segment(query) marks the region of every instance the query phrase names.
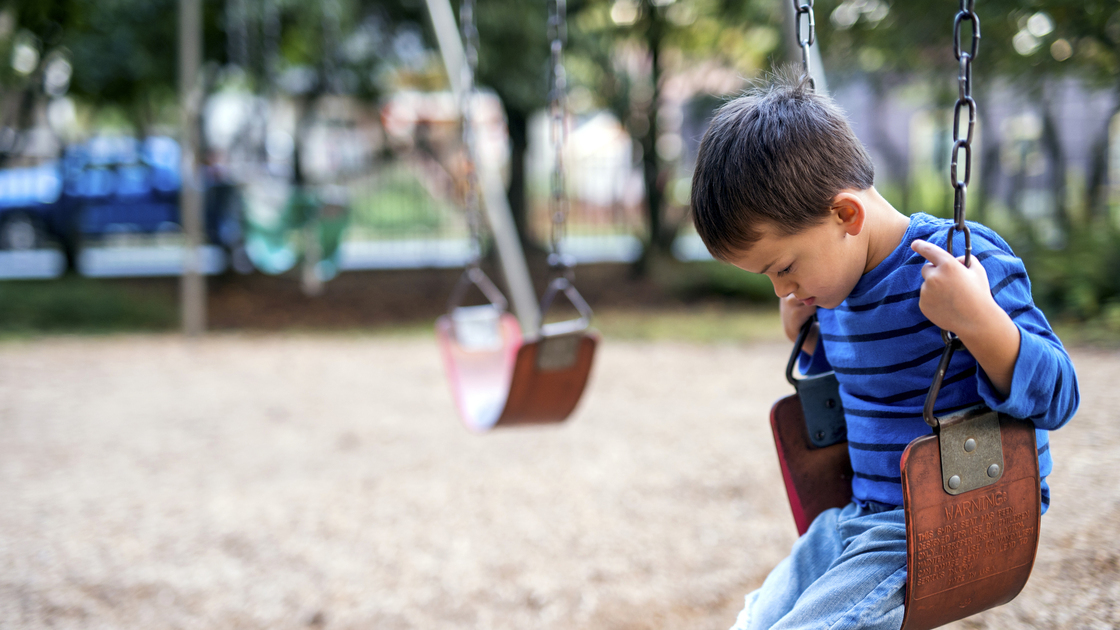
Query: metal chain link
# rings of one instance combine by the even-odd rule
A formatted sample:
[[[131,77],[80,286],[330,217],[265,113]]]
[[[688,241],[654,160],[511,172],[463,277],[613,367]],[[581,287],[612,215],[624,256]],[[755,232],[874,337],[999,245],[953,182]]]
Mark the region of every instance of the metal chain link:
[[[472,108],[474,93],[474,81],[478,60],[478,33],[475,21],[475,0],[462,0],[459,11],[460,33],[463,41],[465,62],[461,68],[460,120],[462,129],[462,141],[465,169],[464,206],[470,237],[471,256],[468,264],[468,268],[478,268],[481,262],[482,248],[481,238],[482,220],[479,198],[479,189],[477,169],[474,161],[475,151],[475,143]]]
[[[337,46],[341,39],[341,8],[338,0],[324,0],[320,3],[322,19],[323,47],[323,72],[322,83],[327,93],[334,93],[339,92],[337,62]]]
[[[971,234],[966,222],[967,188],[971,177],[972,149],[977,110],[976,101],[971,97],[972,79],[972,63],[976,58],[980,37],[980,23],[975,11],[975,0],[960,0],[960,8],[954,19],[954,56],[959,63],[958,72],[958,98],[954,106],[953,127],[953,143],[950,165],[950,179],[954,192],[954,224],[948,230],[946,252],[953,255],[953,241],[957,232],[963,232],[965,244],[964,264],[969,267],[971,260]],[[936,401],[954,353],[962,344],[959,338],[950,330],[942,330],[941,335],[946,346],[938,365],[923,410],[923,419],[936,430],[940,427],[934,414]],[[967,22],[971,23],[972,39],[967,51],[962,44],[962,23]],[[961,137],[961,112],[967,108],[967,126],[965,136]],[[963,169],[958,165],[962,150],[964,157]]]
[[[228,61],[245,71],[249,72],[248,17],[248,10],[245,4],[245,0],[227,0],[225,10],[227,41]]]
[[[554,268],[569,271],[572,264],[560,253],[560,243],[565,234],[566,222],[570,207],[566,187],[566,176],[563,156],[566,137],[567,108],[566,103],[567,80],[562,55],[567,36],[566,11],[566,0],[550,0],[548,25],[551,44],[550,73],[551,77],[550,97],[550,135],[554,151],[554,160],[551,182],[549,209],[551,220],[551,248],[550,263]]]
[[[810,87],[815,90],[815,84],[811,72],[811,65],[810,48],[815,42],[815,29],[814,0],[804,0],[804,5],[801,0],[792,0],[794,9],[795,33],[796,39],[801,50],[804,73],[808,80]],[[802,29],[804,17],[805,30]]]
[[[946,251],[953,254],[953,240],[957,231],[963,232],[965,239],[965,266],[969,265],[971,257],[971,235],[965,219],[966,215],[967,188],[971,178],[972,162],[972,146],[977,110],[976,103],[971,94],[972,82],[972,63],[977,55],[980,38],[980,23],[975,11],[975,0],[960,0],[960,8],[954,19],[954,56],[959,63],[958,76],[958,98],[954,107],[953,130],[953,143],[950,165],[950,178],[954,193],[954,225],[949,232]],[[962,45],[962,23],[968,21],[971,25],[972,35],[971,44],[967,52]],[[967,109],[967,130],[965,136],[961,137],[962,109]],[[962,150],[964,157],[963,169],[958,165]]]
[[[278,82],[278,75],[282,29],[280,10],[276,0],[265,0],[262,14],[262,53],[261,66],[266,79],[265,86],[276,86]]]

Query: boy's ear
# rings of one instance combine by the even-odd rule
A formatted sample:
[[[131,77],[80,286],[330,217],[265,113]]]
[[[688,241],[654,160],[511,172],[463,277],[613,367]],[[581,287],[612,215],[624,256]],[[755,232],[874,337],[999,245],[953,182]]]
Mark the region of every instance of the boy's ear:
[[[848,235],[855,236],[862,232],[866,217],[866,211],[862,199],[854,193],[846,191],[841,191],[832,199],[832,209],[836,217],[843,225]]]

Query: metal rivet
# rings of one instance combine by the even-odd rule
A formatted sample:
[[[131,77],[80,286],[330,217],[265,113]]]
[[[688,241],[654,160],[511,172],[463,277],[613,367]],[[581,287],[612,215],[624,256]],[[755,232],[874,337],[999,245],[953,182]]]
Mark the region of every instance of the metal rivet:
[[[822,431],[818,431],[815,435],[817,440],[822,440],[825,436],[824,432]]]
[[[993,464],[987,469],[987,474],[990,478],[994,478],[1000,475],[1000,466],[997,464]]]
[[[826,399],[825,404],[826,407],[830,409],[835,408],[836,404],[835,400],[831,399]]]
[[[959,476],[955,475],[948,480],[948,485],[950,489],[955,489],[959,488],[961,484],[961,480]]]
[[[969,453],[973,452],[976,448],[976,442],[974,438],[969,438],[964,444],[964,450]]]

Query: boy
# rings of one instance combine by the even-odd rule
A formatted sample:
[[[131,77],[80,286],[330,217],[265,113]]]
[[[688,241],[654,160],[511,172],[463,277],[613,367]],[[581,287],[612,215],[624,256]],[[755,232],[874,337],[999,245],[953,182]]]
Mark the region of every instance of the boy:
[[[816,628],[900,629],[906,568],[905,525],[899,465],[902,452],[911,439],[931,432],[921,417],[925,397],[944,346],[939,329],[953,330],[964,344],[950,363],[937,403],[936,416],[983,402],[993,409],[1035,423],[1040,462],[1042,509],[1049,507],[1049,491],[1044,478],[1052,469],[1047,433],[1070,420],[1080,401],[1071,359],[1032,300],[1024,265],[998,235],[981,225],[971,224],[973,257],[969,267],[945,251],[950,221],[919,213],[909,218],[892,207],[874,188],[872,163],[835,103],[800,82],[779,76],[771,86],[755,89],[719,109],[701,144],[692,189],[692,208],[698,232],[713,256],[747,271],[768,275],[779,298],[782,324],[791,341],[814,312],[820,324],[803,344],[801,365],[806,374],[834,370],[839,381],[854,474],[852,504],[822,513],[758,590],[748,595],[733,630]],[[963,252],[963,234],[958,232],[953,251]]]

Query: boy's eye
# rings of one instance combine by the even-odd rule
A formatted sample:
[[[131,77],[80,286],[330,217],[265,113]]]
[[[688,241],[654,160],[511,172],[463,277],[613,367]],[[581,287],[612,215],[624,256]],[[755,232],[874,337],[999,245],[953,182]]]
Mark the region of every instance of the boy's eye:
[[[792,267],[792,264],[777,272],[777,277],[781,277],[787,274],[791,271]]]

